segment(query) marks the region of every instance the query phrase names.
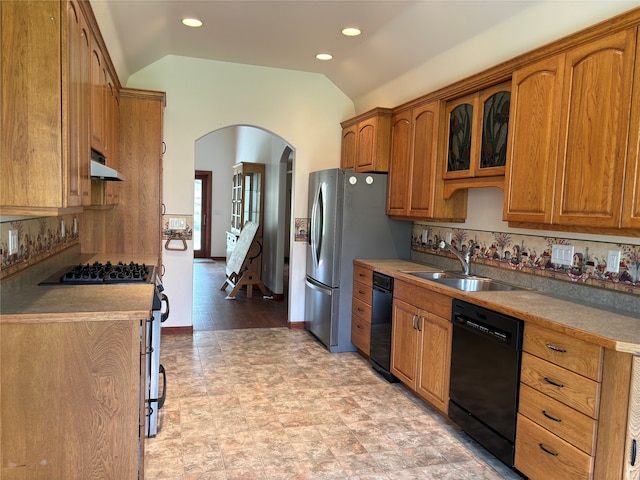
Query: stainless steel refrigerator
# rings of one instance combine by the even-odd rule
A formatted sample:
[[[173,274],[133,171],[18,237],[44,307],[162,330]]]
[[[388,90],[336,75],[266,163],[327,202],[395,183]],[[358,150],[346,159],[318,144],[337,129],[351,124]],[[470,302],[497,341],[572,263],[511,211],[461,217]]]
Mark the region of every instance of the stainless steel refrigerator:
[[[387,174],[365,174],[343,169],[332,169],[309,173],[309,236],[306,271],[305,306],[305,327],[312,333],[332,352],[355,351],[351,341],[351,319],[353,276],[353,262],[354,258],[369,259],[393,258],[398,259],[409,259],[411,242],[411,222],[390,219],[386,214]]]

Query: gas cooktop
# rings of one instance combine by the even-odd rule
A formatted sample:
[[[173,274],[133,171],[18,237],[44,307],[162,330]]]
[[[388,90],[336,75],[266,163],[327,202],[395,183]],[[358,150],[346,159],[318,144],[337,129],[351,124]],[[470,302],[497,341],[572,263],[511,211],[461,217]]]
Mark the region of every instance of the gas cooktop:
[[[104,263],[98,262],[68,266],[60,270],[39,283],[39,285],[85,285],[131,283],[151,283],[155,281],[155,267],[150,265],[136,263],[132,261],[128,263],[119,262],[113,265],[110,261]]]

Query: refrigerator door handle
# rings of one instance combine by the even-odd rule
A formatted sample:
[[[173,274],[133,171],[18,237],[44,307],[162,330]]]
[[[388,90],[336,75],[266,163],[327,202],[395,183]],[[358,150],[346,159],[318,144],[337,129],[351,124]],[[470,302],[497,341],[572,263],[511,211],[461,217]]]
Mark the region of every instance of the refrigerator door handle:
[[[331,296],[333,292],[332,293],[332,289],[326,287],[313,280],[308,277],[307,277],[305,282],[308,287],[312,289],[320,292],[327,295]]]
[[[320,185],[312,207],[312,214],[309,239],[315,264],[318,264],[320,259],[322,244],[322,235],[324,219],[324,200],[322,192],[322,185]]]

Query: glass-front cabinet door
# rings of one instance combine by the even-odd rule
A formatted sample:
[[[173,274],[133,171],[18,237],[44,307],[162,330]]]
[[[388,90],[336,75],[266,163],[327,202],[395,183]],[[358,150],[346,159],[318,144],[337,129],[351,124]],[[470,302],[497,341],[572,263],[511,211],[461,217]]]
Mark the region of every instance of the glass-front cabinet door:
[[[261,163],[247,163],[243,162],[233,166],[232,193],[231,233],[239,235],[243,227],[248,220],[259,225],[258,235],[260,235],[262,222],[264,195],[264,187],[265,165]]]
[[[447,124],[446,126],[448,147],[446,154],[446,168],[443,175],[444,179],[455,179],[488,176],[504,176],[506,163],[506,154],[510,101],[510,81],[505,83],[447,102],[446,113]]]

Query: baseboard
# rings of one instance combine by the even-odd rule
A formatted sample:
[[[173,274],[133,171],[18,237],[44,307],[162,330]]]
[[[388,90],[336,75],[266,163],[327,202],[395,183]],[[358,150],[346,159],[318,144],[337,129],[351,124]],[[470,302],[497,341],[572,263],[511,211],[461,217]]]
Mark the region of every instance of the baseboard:
[[[288,327],[291,329],[304,329],[305,327],[305,322],[288,322]]]
[[[186,334],[193,334],[193,326],[181,326],[177,327],[162,327],[161,331],[161,335],[165,335]]]
[[[285,297],[284,298],[284,294],[273,294],[272,292],[272,299],[276,301],[283,301]]]
[[[226,257],[210,257],[211,260],[218,261],[226,262]]]

